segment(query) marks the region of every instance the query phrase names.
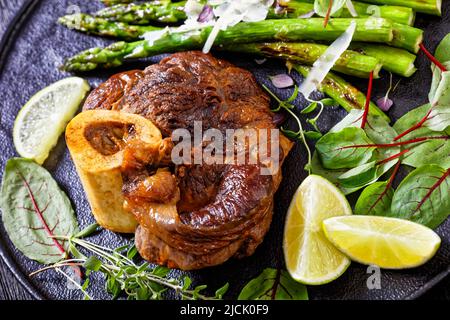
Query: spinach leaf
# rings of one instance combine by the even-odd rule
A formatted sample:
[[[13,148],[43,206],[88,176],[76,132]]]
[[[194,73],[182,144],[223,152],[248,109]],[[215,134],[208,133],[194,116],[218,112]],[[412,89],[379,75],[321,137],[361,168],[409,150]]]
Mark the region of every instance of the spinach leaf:
[[[367,215],[386,216],[390,215],[391,204],[394,191],[392,187],[388,186],[388,181],[383,182],[376,182],[366,187],[361,194],[356,203],[354,213],[358,215]]]
[[[286,270],[278,270],[271,268],[267,268],[257,277],[246,284],[239,295],[238,300],[308,300],[308,295],[306,287],[293,279]]]
[[[346,2],[346,0],[335,0],[331,3],[331,0],[315,0],[314,3],[314,10],[316,14],[322,17],[325,17],[331,4],[331,6],[330,16],[339,16],[341,10],[344,6]]]
[[[428,164],[435,164],[440,165],[446,168],[450,166],[450,157],[448,156],[450,153],[450,140],[436,139],[416,144],[403,147],[412,150],[403,157],[402,164],[408,165],[416,168]],[[397,132],[401,133],[412,127],[423,119],[430,109],[430,105],[428,104],[412,110],[403,116],[394,124],[394,128]],[[443,136],[448,135],[446,132],[438,131],[433,131],[427,127],[423,126],[415,130],[404,136],[400,141],[404,141],[416,138],[423,137]]]
[[[353,168],[365,163],[371,159],[374,147],[352,147],[352,146],[373,144],[373,143],[367,136],[363,129],[355,127],[349,127],[337,132],[330,132],[325,135],[317,142],[316,147],[323,165],[326,169],[332,169]]]
[[[404,179],[395,192],[393,197],[390,216],[406,219],[422,224],[431,228],[435,228],[441,224],[450,214],[450,180],[450,169],[445,169],[437,165],[425,165],[414,170]]]
[[[55,235],[70,236],[78,232],[78,225],[70,201],[47,171],[43,168],[30,160],[18,158],[13,158],[8,161],[6,165],[1,188],[0,203],[3,212],[2,217],[5,228],[12,242],[25,256],[44,264],[55,263],[66,256],[67,244],[54,238]]]

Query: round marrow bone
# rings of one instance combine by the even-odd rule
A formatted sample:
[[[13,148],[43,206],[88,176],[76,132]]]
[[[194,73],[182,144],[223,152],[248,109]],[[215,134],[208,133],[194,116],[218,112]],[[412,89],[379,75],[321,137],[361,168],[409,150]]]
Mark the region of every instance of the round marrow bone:
[[[103,110],[91,110],[80,113],[68,125],[66,131],[66,141],[90,204],[93,215],[99,224],[105,228],[116,232],[133,233],[138,225],[134,215],[124,209],[124,198],[122,190],[123,184],[122,173],[130,161],[129,156],[129,146],[138,144],[145,145],[147,149],[166,150],[166,148],[161,148],[165,143],[159,130],[151,121],[139,115],[117,111]],[[155,162],[161,161],[162,156],[157,153]],[[145,161],[152,162],[150,158]]]

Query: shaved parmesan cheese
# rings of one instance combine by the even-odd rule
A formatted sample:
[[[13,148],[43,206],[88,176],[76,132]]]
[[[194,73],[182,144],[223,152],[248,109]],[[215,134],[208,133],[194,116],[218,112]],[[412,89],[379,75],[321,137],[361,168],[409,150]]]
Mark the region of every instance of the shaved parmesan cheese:
[[[207,3],[214,7],[214,15],[218,18],[204,46],[203,51],[204,53],[208,53],[211,49],[214,43],[216,38],[221,30],[226,30],[228,27],[233,26],[242,21],[247,22],[255,22],[265,20],[270,8],[273,4],[275,0],[248,0],[244,1],[230,0],[211,0]]]
[[[346,0],[346,6],[352,16],[353,17],[357,17],[358,15],[354,6],[351,0]]]
[[[349,46],[352,40],[354,33],[356,29],[356,24],[353,20],[350,25],[344,33],[331,44],[321,57],[314,63],[312,68],[304,82],[300,86],[299,90],[307,100],[313,91],[317,89],[336,62]]]
[[[182,33],[188,37],[194,35],[203,28],[213,26],[213,27],[204,45],[203,52],[208,53],[211,49],[219,32],[242,21],[247,22],[255,22],[265,20],[270,8],[273,4],[275,0],[211,0],[207,1],[193,0],[188,0],[185,5],[184,9],[186,13],[187,18],[182,26],[174,28],[166,28],[162,30],[146,32],[142,37],[146,41],[148,46],[152,46],[154,42],[169,34]],[[205,8],[211,7],[214,15],[210,18],[204,19],[201,15],[205,13]]]
[[[160,39],[161,38],[165,35],[170,33],[170,29],[171,28],[167,27],[165,29],[159,30],[150,31],[143,34],[143,39],[146,40],[148,45],[151,46],[153,45],[155,41]]]

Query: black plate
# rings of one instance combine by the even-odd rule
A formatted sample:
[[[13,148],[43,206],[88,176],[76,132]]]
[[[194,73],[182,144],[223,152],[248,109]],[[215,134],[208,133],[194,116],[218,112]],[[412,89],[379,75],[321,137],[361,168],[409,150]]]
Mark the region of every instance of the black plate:
[[[94,11],[100,7],[99,1],[67,0],[46,0],[42,1],[27,1],[11,26],[0,48],[0,88],[1,114],[0,137],[0,166],[3,171],[6,160],[16,155],[11,135],[14,119],[21,106],[38,90],[59,79],[69,76],[57,68],[65,58],[85,48],[107,44],[109,40],[84,35],[59,26],[56,22],[57,17],[77,11],[76,4],[84,11]],[[368,278],[367,267],[354,263],[341,278],[327,285],[309,288],[310,298],[315,299],[410,299],[418,297],[448,274],[450,270],[450,219],[436,230],[442,238],[442,244],[436,256],[423,267],[401,271],[382,271],[382,290],[368,290],[366,283]],[[285,178],[276,196],[274,222],[264,242],[251,257],[241,260],[232,260],[221,266],[190,273],[195,283],[207,284],[211,288],[217,288],[226,282],[231,282],[227,298],[235,298],[244,284],[261,272],[264,267],[275,267],[282,258],[281,250],[283,223],[286,210],[294,192],[306,175],[303,169],[305,162],[304,150],[298,144],[288,158],[283,169]],[[0,223],[0,253],[16,277],[35,298],[66,299],[82,298],[78,292],[67,287],[65,280],[53,272],[44,273],[30,280],[27,275],[41,266],[25,257],[13,247]],[[67,149],[62,139],[45,165],[69,196],[77,213],[80,225],[84,227],[93,221],[85,196]],[[419,72],[410,79],[402,79],[401,85],[392,96],[395,104],[388,116],[395,120],[409,110],[426,102],[431,80],[428,62],[421,55],[417,62]],[[445,1],[443,18],[418,15],[417,25],[425,30],[425,45],[433,50],[444,35],[450,32],[450,1]],[[260,66],[249,57],[223,54],[222,57],[252,71],[260,82],[268,84],[268,76],[285,72],[282,62],[270,61]],[[92,240],[106,246],[115,247],[131,239],[108,231],[103,231]],[[341,108],[328,108],[318,125],[325,131],[346,114]],[[93,88],[118,70],[96,72],[86,76]],[[109,298],[103,289],[103,282],[100,276],[94,280],[90,290],[96,299]],[[389,74],[383,74],[383,79],[376,82],[374,97],[382,97],[388,86]],[[142,68],[151,63],[158,61],[160,56],[128,66],[124,68]],[[365,90],[365,81],[350,79],[352,83]],[[289,90],[275,90],[280,96],[290,95]],[[297,103],[301,109],[306,104],[299,99]]]

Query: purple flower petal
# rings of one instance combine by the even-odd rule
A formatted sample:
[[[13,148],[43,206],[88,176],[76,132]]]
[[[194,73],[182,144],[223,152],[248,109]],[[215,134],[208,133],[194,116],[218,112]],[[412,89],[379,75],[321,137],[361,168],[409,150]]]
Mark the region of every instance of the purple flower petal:
[[[316,11],[312,10],[302,15],[301,15],[297,17],[303,19],[308,18],[312,18],[310,17],[314,16],[315,12]]]
[[[286,118],[286,115],[287,114],[278,112],[279,113],[275,113],[272,119],[273,123],[277,126],[280,125],[285,122]]]
[[[267,59],[265,58],[261,58],[263,59],[256,59],[254,60],[256,64],[257,63],[259,65],[261,65],[267,61]]]
[[[207,22],[211,21],[214,17],[213,7],[206,5],[203,7],[203,9],[199,16],[197,21],[201,23]]]
[[[285,88],[290,87],[294,85],[294,81],[289,75],[285,74],[281,74],[277,75],[270,77],[270,79],[273,85],[277,88]]]
[[[382,110],[385,111],[389,111],[389,110],[393,105],[393,101],[389,98],[382,97],[384,98],[380,98],[375,102],[377,102],[377,106]]]

